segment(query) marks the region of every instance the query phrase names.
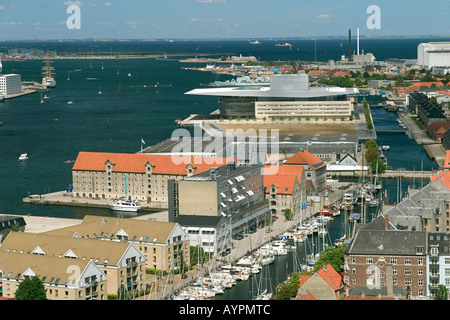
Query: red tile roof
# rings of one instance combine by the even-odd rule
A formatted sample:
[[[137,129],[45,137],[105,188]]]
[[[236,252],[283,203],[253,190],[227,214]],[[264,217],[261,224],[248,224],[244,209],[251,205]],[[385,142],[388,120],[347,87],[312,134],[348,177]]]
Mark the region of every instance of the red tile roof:
[[[437,88],[438,87],[441,87],[445,85],[442,82],[438,81],[436,82],[417,82],[413,83],[410,87],[420,88],[421,87],[431,87],[431,85],[435,84]]]
[[[283,164],[288,165],[309,165],[312,169],[317,170],[323,167],[326,167],[326,163],[317,157],[306,150],[302,149],[290,158]]]
[[[445,154],[445,158],[444,163],[443,165],[444,169],[450,169],[450,150],[447,150]]]
[[[270,188],[273,184],[274,185],[278,188],[277,193],[278,194],[292,194],[295,186],[295,182],[297,181],[297,177],[295,176],[270,175],[268,175],[268,176],[264,176],[263,181],[264,183],[264,187],[267,187],[266,192],[266,193],[270,193]]]
[[[430,179],[430,183],[434,182],[437,178],[438,179],[448,188],[446,189],[450,189],[450,171],[440,171],[436,174],[438,175],[432,175]]]
[[[338,300],[339,298],[339,294],[338,292],[341,287],[343,280],[340,274],[329,264],[327,264],[326,267],[319,270],[315,273],[318,275],[335,291],[336,297]],[[302,275],[300,281],[299,287],[302,287],[311,277],[311,275]],[[303,296],[298,300],[302,300]]]
[[[330,285],[330,286],[333,290],[337,291],[341,288],[342,278],[340,274],[329,264],[327,264],[326,268],[323,268],[316,272]]]
[[[351,73],[348,71],[338,71],[333,74],[334,77],[339,76],[351,76]]]
[[[310,291],[307,291],[309,292],[305,294],[298,298],[296,299],[299,300],[318,300],[316,296]]]
[[[157,174],[186,175],[186,166],[191,163],[196,170],[195,173],[198,173],[206,171],[213,167],[218,167],[234,160],[225,158],[180,156],[162,155],[135,154],[115,153],[84,152],[80,152],[74,164],[72,170],[85,171],[105,171],[105,164],[109,159],[114,165],[113,172],[145,173],[145,165],[149,162],[154,168],[152,173]]]
[[[291,165],[287,166],[269,165],[265,165],[264,168],[264,176],[273,175],[278,175],[287,176],[291,175],[293,176],[297,176],[299,183],[301,183],[304,169],[302,165],[295,166]]]

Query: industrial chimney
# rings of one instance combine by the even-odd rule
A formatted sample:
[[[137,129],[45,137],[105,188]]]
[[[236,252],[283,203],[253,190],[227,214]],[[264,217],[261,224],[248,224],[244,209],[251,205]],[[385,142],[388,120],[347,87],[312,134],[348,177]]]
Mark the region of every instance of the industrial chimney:
[[[351,35],[351,29],[349,29],[349,61],[352,61],[352,50]]]

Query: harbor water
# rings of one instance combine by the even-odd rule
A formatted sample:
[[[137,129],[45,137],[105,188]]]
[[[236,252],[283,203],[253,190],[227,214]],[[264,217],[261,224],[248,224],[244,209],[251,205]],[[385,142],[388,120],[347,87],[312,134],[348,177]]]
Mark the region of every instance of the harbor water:
[[[42,104],[39,92],[0,103],[0,168],[0,214],[9,214],[83,219],[86,214],[108,216],[114,215],[109,209],[59,206],[44,206],[24,204],[21,200],[31,194],[41,194],[64,190],[72,183],[72,164],[80,151],[133,153],[139,151],[142,138],[148,146],[169,138],[176,127],[175,121],[186,118],[193,113],[204,114],[217,110],[217,99],[213,97],[200,97],[183,94],[213,81],[231,79],[226,76],[218,76],[209,72],[197,72],[180,69],[184,67],[204,67],[204,65],[181,63],[174,56],[167,59],[86,59],[54,60],[57,87],[46,92]],[[245,41],[191,41],[170,43],[160,42],[149,44],[145,47],[141,44],[117,44],[113,51],[127,51],[182,52],[192,57],[202,53],[219,55],[223,53],[253,55],[262,60],[289,60],[318,61],[338,60],[346,51],[336,41],[320,41],[315,52],[313,41],[292,41],[293,47],[282,52],[273,45],[251,46]],[[380,134],[377,143],[390,146],[391,150],[385,153],[388,163],[393,169],[404,168],[408,170],[430,170],[438,167],[429,159],[422,146],[418,145],[405,134]],[[365,41],[366,52],[373,52],[378,59],[397,58],[415,58],[417,43],[429,41],[427,39],[404,40],[403,45],[387,40]],[[23,81],[41,81],[42,60],[3,61],[3,73],[20,73]],[[273,288],[286,279],[297,265],[291,251],[288,255],[279,257],[268,267]],[[408,184],[423,185],[428,181],[403,179],[400,186],[396,179],[388,179],[383,182],[383,193],[387,194],[390,203],[396,201],[399,188],[405,196]],[[86,51],[109,51],[111,44],[101,46],[84,43],[50,43],[45,46],[45,50]],[[255,282],[250,279],[225,292],[219,299],[251,299],[256,290]],[[398,129],[397,115],[384,109],[372,108],[375,127]],[[329,224],[329,242],[333,242],[345,234],[347,218],[342,213]],[[298,245],[297,258],[304,262],[308,250],[306,243]],[[28,153],[29,161],[19,163],[18,158],[24,152]],[[1,50],[8,46],[25,47],[25,43],[15,44],[1,43]],[[29,47],[36,47],[37,43],[29,43]]]

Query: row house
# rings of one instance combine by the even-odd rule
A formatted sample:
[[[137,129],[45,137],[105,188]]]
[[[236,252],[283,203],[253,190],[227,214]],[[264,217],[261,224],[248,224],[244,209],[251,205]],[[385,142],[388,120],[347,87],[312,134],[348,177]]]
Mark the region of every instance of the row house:
[[[145,257],[131,244],[124,242],[98,241],[94,242],[92,240],[75,237],[68,237],[43,234],[38,234],[18,232],[12,232],[7,237],[0,247],[0,252],[5,252],[22,253],[18,259],[28,259],[30,255],[39,255],[47,257],[57,257],[61,259],[78,260],[92,260],[97,267],[106,275],[107,281],[105,290],[107,294],[116,294],[119,288],[123,285],[130,292],[144,289],[145,271]],[[95,295],[96,291],[91,293]]]
[[[58,229],[46,232],[46,234],[87,239],[91,241],[97,241],[91,245],[98,245],[97,242],[118,242],[131,243],[145,258],[145,268],[170,272],[189,265],[190,257],[190,247],[189,238],[187,234],[178,223],[121,218],[94,216],[86,215],[80,224],[73,226]]]
[[[0,271],[1,291],[2,297],[15,298],[15,294],[21,282],[28,278],[38,277],[42,282],[46,290],[47,300],[107,300],[107,277],[91,259],[66,259],[58,257],[7,251],[0,251]]]

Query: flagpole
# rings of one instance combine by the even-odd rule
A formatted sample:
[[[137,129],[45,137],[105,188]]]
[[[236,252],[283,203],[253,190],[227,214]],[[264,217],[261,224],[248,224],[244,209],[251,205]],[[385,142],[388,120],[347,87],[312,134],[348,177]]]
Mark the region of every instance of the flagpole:
[[[143,144],[145,144],[145,140],[144,142],[143,138],[141,138],[141,152],[140,152],[142,155],[143,151]]]

